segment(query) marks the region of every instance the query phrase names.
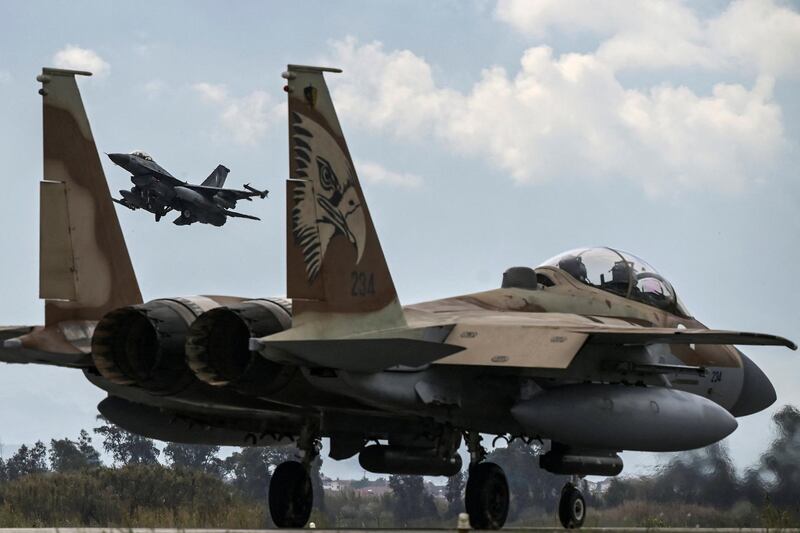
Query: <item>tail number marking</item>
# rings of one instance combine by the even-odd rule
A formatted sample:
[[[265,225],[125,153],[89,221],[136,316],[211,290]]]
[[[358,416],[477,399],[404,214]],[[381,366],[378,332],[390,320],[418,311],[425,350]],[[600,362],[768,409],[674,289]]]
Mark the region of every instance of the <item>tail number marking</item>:
[[[351,280],[352,284],[351,289],[351,296],[363,297],[375,294],[374,279],[374,274],[370,272],[371,273],[353,271],[351,274]]]

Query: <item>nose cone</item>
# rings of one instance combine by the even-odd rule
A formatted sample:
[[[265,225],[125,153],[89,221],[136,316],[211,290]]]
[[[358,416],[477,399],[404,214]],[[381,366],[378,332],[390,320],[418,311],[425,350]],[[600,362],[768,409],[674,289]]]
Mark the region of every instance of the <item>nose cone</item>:
[[[743,385],[738,399],[734,406],[730,409],[731,414],[736,417],[744,416],[756,413],[765,409],[774,403],[777,398],[775,390],[772,384],[768,378],[756,364],[744,354],[740,352],[743,363]]]
[[[110,159],[116,164],[123,167],[129,162],[130,158],[129,154],[114,153],[112,154],[107,154]]]

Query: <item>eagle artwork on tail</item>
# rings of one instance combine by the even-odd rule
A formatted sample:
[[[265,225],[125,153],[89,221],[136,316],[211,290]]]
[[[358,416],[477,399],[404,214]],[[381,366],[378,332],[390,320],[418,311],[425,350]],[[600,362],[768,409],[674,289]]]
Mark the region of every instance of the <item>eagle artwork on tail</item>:
[[[363,254],[366,237],[365,216],[355,186],[355,170],[346,155],[333,137],[316,122],[294,111],[291,115],[292,123],[293,156],[296,164],[296,178],[299,182],[294,190],[293,199],[294,204],[291,217],[294,239],[302,251],[308,279],[311,284],[318,277],[328,244],[335,235],[341,234],[355,247],[357,265]]]

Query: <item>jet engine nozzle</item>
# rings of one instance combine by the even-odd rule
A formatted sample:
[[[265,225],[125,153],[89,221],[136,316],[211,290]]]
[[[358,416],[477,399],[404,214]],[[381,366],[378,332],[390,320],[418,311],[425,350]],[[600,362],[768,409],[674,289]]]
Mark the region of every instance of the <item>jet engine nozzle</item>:
[[[205,297],[154,300],[145,304],[120,308],[106,314],[96,327],[92,340],[92,355],[96,367],[103,377],[114,383],[122,385],[135,385],[157,394],[174,394],[182,390],[195,379],[185,360],[184,349],[186,334],[190,325],[199,314],[218,305],[215,301]]]
[[[234,305],[213,309],[203,314],[192,324],[186,339],[186,358],[189,366],[199,379],[214,386],[227,386],[244,394],[261,396],[279,391],[288,383],[296,371],[296,367],[271,362],[249,349],[249,338],[262,337],[283,331],[291,327],[291,303],[278,297],[247,301]]]

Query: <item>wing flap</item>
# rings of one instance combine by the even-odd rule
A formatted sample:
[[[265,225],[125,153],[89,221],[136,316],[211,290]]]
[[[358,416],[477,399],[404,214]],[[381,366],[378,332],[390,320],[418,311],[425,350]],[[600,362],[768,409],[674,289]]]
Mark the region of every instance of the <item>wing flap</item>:
[[[603,344],[638,345],[663,344],[694,344],[783,346],[793,350],[797,350],[797,345],[790,340],[776,335],[749,332],[720,330],[692,329],[653,328],[639,327],[635,328],[586,328],[572,330],[589,335],[588,343]]]
[[[295,364],[306,366],[332,368],[356,372],[376,372],[397,366],[419,367],[453,354],[464,349],[463,347],[437,342],[404,338],[381,338],[377,339],[293,340],[279,340],[251,339],[250,349],[259,351],[266,358],[276,362]]]

